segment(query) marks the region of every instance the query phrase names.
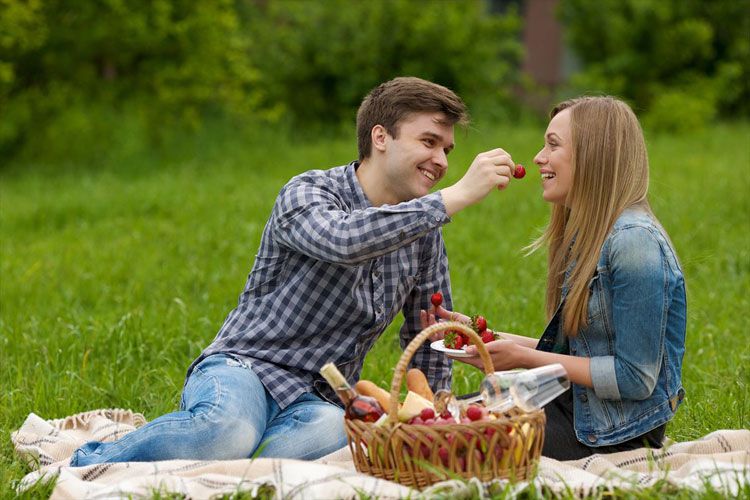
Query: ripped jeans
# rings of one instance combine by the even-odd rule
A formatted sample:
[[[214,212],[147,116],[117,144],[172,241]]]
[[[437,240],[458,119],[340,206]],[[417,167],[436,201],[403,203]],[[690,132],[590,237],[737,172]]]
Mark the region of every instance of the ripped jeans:
[[[316,459],[347,445],[343,422],[343,411],[313,394],[305,393],[282,411],[250,367],[234,358],[223,354],[215,354],[204,359],[194,368],[184,387],[179,411],[164,415],[112,442],[88,442],[74,452],[70,462],[71,467],[113,462],[194,459],[205,460],[249,458],[254,456],[283,458]]]

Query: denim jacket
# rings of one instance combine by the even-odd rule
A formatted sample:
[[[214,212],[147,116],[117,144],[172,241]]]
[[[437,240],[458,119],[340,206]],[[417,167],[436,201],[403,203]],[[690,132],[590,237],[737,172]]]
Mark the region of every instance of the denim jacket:
[[[569,337],[570,355],[590,358],[590,373],[594,388],[572,384],[574,407],[574,426],[577,439],[583,444],[593,447],[617,444],[642,435],[670,420],[684,397],[681,381],[681,373],[685,344],[687,309],[683,274],[673,248],[663,230],[646,212],[630,208],[621,214],[602,246],[596,271],[589,284],[588,325],[580,329],[576,337]],[[550,351],[562,323],[561,318],[562,305],[568,288],[564,283],[561,304],[542,336],[536,349]]]

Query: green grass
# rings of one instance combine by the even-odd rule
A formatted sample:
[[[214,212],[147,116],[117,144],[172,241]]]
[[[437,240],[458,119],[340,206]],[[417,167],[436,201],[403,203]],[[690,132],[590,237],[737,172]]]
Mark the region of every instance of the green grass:
[[[123,159],[105,159],[103,165],[27,164],[6,166],[0,173],[0,376],[4,388],[0,393],[0,485],[9,485],[28,471],[13,455],[9,435],[31,411],[50,419],[100,407],[123,407],[142,412],[150,419],[176,408],[186,367],[213,337],[242,290],[275,195],[288,178],[303,170],[344,164],[355,156],[354,136],[294,141],[261,129],[249,137],[217,133],[187,138],[171,154],[137,153]],[[675,440],[693,439],[720,428],[748,428],[748,381],[750,377],[747,319],[750,314],[750,160],[748,124],[732,124],[680,137],[647,135],[652,162],[652,204],[679,252],[688,284],[689,323],[684,375],[687,399],[666,432]],[[540,233],[548,213],[531,160],[540,144],[543,128],[478,125],[465,136],[459,133],[447,183],[457,179],[478,151],[500,146],[529,167],[530,176],[458,215],[445,228],[456,306],[460,311],[484,313],[493,328],[537,337],[543,329],[544,254],[523,257],[522,248]],[[400,353],[395,325],[391,326],[368,357],[362,376],[387,386]],[[475,390],[482,374],[471,368],[457,366],[455,379],[458,393]]]

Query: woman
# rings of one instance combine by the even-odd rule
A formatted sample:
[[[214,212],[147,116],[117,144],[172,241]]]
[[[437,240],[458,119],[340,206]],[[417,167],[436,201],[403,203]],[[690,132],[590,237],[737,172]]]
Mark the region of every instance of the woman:
[[[647,446],[661,448],[665,427],[685,395],[680,381],[686,328],[686,295],[682,272],[671,242],[648,205],[648,161],[644,137],[637,119],[627,104],[611,97],[585,97],[564,101],[553,109],[543,147],[533,160],[540,168],[544,200],[553,205],[546,233],[529,247],[535,250],[546,244],[549,248],[546,308],[549,323],[539,341],[511,334],[486,345],[497,370],[528,368],[559,362],[566,368],[573,387],[548,405],[543,455],[562,460],[579,459],[595,453],[608,453]],[[440,308],[436,311],[439,318],[469,320],[466,316]],[[458,360],[482,367],[478,356]],[[423,312],[423,324],[434,323],[434,317]],[[476,354],[473,345],[466,351]]]

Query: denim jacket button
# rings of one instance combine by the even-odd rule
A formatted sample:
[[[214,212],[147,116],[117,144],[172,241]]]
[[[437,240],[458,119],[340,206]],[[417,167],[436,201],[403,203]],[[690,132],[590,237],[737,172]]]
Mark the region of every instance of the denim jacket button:
[[[592,443],[595,443],[597,440],[596,436],[592,435],[588,435],[587,438],[588,441]]]
[[[582,393],[579,397],[580,401],[585,402],[589,401],[586,393]]]

